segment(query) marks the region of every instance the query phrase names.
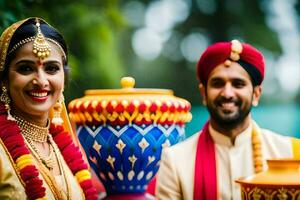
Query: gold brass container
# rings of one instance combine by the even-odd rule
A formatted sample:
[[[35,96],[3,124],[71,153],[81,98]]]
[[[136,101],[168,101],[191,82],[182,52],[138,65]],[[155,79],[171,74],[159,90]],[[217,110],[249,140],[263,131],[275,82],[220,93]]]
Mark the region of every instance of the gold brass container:
[[[256,200],[300,200],[300,160],[290,159],[274,159],[270,160],[267,160],[268,170],[254,175],[236,180],[241,186],[241,193],[242,199],[247,200],[253,199]]]

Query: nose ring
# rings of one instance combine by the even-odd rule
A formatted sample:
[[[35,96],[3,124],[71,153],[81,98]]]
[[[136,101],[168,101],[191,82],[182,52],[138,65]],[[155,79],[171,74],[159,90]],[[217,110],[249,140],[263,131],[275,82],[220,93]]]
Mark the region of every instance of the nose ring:
[[[35,79],[33,79],[32,83],[34,84],[38,84],[38,81]]]

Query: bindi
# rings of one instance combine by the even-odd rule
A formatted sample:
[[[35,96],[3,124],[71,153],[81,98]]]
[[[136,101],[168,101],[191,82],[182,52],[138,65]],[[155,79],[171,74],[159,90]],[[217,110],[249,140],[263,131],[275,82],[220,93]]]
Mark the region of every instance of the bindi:
[[[37,62],[37,66],[43,66],[44,64],[42,60],[40,58]]]

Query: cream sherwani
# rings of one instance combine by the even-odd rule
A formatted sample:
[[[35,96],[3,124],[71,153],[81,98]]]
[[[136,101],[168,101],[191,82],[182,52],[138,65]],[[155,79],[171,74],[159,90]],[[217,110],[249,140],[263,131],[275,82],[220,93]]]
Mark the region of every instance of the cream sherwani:
[[[251,124],[246,130],[237,136],[234,145],[229,138],[209,127],[209,131],[214,141],[216,148],[217,176],[219,198],[223,200],[236,200],[241,199],[240,189],[239,185],[234,181],[238,178],[248,176],[254,174],[254,169],[251,138],[252,128]],[[194,180],[195,158],[196,149],[199,136],[202,133],[197,133],[186,140],[174,146],[164,149],[162,154],[159,172],[158,171],[156,186],[156,195],[157,199],[166,200],[175,200],[180,199],[189,200],[193,200]],[[262,144],[263,159],[278,158],[293,158],[292,144],[289,137],[279,135],[264,129],[260,129],[260,137]],[[264,168],[266,168],[266,160],[264,160]],[[254,122],[253,126],[257,126]]]

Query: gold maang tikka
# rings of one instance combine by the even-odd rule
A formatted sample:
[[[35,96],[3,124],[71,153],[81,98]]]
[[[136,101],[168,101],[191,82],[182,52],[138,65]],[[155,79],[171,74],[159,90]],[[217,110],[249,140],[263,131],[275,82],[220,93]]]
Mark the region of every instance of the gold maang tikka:
[[[20,41],[12,47],[12,48],[8,53],[8,55],[15,51],[17,49],[21,46],[32,41],[33,41],[33,49],[32,51],[35,56],[40,59],[43,59],[49,56],[51,52],[51,46],[49,45],[49,41],[50,42],[54,44],[59,47],[59,48],[63,54],[64,58],[67,58],[64,50],[60,44],[56,41],[53,39],[45,37],[41,31],[41,25],[38,18],[36,21],[37,32],[35,36],[32,36],[28,38],[26,38]]]
[[[42,60],[50,55],[51,49],[51,48],[44,35],[42,34],[39,21],[36,22],[37,30],[37,34],[33,42],[33,52],[35,56]]]

